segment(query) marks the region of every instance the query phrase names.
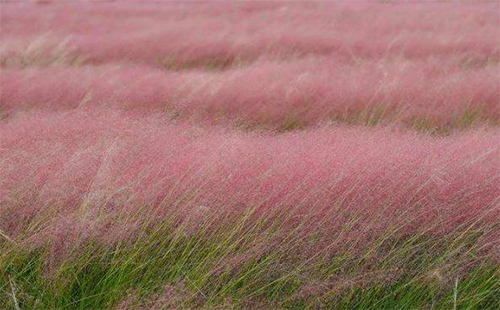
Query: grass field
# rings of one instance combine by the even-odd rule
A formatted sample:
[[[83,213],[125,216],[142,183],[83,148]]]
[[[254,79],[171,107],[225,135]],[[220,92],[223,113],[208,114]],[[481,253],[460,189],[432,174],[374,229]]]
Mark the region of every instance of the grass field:
[[[41,1],[5,1],[0,3],[0,309],[464,309],[500,309],[500,14],[500,2],[446,1],[334,1]]]

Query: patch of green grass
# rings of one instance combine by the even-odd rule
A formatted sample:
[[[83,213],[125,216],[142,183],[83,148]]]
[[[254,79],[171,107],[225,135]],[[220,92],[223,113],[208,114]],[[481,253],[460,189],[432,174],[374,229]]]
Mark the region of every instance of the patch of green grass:
[[[177,71],[190,70],[195,70],[218,71],[225,70],[235,66],[241,65],[241,60],[234,57],[229,57],[227,58],[217,58],[199,59],[187,61],[180,61],[174,58],[170,58],[163,61],[162,66],[164,69]]]
[[[500,305],[500,267],[476,252],[478,234],[459,233],[448,237],[434,237],[424,235],[398,236],[393,232],[368,244],[362,252],[357,252],[347,245],[335,250],[327,245],[321,250],[312,251],[322,236],[311,233],[303,235],[299,227],[286,231],[279,218],[255,220],[248,214],[236,219],[208,222],[201,228],[193,231],[186,226],[172,226],[171,222],[148,228],[146,235],[131,242],[117,242],[111,245],[96,241],[87,243],[66,256],[59,262],[54,262],[50,246],[30,250],[10,242],[1,243],[0,262],[0,308],[15,309],[16,305],[21,309],[99,309],[120,307],[195,308],[249,308],[268,307],[307,309],[326,308],[347,309],[497,309]]]

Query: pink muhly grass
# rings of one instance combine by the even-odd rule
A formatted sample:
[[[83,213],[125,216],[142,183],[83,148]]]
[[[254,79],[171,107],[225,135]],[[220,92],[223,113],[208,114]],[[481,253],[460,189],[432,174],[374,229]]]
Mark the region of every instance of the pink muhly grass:
[[[0,49],[0,67],[7,68],[22,68],[34,66],[69,65],[77,65],[82,63],[82,58],[76,55],[68,43],[70,39],[60,40],[60,38],[55,39],[48,36],[41,36],[28,41],[17,38],[4,43]]]
[[[400,122],[413,125],[420,120],[430,122],[431,126],[459,126],[468,122],[487,121],[495,124],[499,122],[499,109],[500,91],[498,66],[492,65],[475,68],[463,68],[461,58],[450,58],[443,64],[443,59],[432,59],[421,61],[390,60],[368,61],[357,64],[344,64],[328,58],[302,59],[290,63],[267,61],[260,61],[250,66],[221,72],[163,72],[142,67],[124,68],[119,66],[66,68],[60,67],[41,69],[14,70],[4,69],[0,77],[0,109],[7,114],[35,108],[55,111],[90,106],[113,107],[130,110],[164,112],[174,117],[188,118],[193,117],[201,121],[224,122],[231,120],[250,125],[281,126],[294,122],[300,125],[311,125],[335,120],[351,122]]]
[[[2,3],[2,41],[23,40],[29,45],[29,41],[46,34],[65,39],[71,36],[71,42],[80,57],[90,63],[97,64],[112,62],[132,62],[159,66],[206,65],[225,66],[238,61],[250,61],[264,55],[277,55],[281,57],[314,54],[331,54],[343,59],[360,58],[378,58],[390,55],[398,55],[408,58],[424,58],[434,55],[444,56],[465,53],[483,61],[490,58],[498,60],[499,52],[498,27],[500,23],[498,16],[498,3],[409,3],[337,2],[251,3],[226,2],[220,3],[133,3],[125,2],[103,3],[80,2],[72,3],[50,2],[44,6],[25,3]]]
[[[333,121],[367,124],[398,121],[425,129],[463,127],[473,123],[499,124],[499,42],[497,31],[500,21],[495,11],[498,3],[367,3],[359,2],[337,3],[305,2],[283,3],[150,3],[138,5],[130,2],[104,3],[79,2],[65,3],[48,1],[45,6],[28,3],[4,3],[0,12],[2,18],[0,60],[0,117],[34,108],[53,110],[90,106],[109,106],[167,113],[171,116],[221,123],[231,121],[243,126],[261,125],[286,129]],[[193,69],[181,72],[172,72],[180,69]]]
[[[460,306],[488,304],[495,286],[488,264],[500,265],[500,70],[499,3],[341,2],[138,2],[118,1],[98,3],[41,0],[0,3],[0,249],[0,264],[11,288],[12,303],[0,300],[0,305],[28,307],[132,308],[273,307],[305,306],[321,308],[342,297],[349,304],[381,305],[402,294],[401,304],[446,307],[448,292],[460,293]],[[475,274],[476,267],[488,274]]]
[[[189,218],[196,213],[199,220],[222,211],[235,212],[254,209],[262,216],[287,213],[288,222],[297,222],[310,232],[319,232],[325,236],[341,233],[347,222],[354,228],[343,237],[361,245],[391,229],[404,233],[446,234],[473,225],[488,227],[499,221],[500,176],[499,133],[495,130],[478,130],[444,138],[433,138],[415,134],[395,132],[382,128],[368,130],[360,128],[321,128],[279,135],[259,133],[241,133],[221,128],[198,128],[187,124],[174,126],[158,116],[138,117],[114,112],[91,111],[53,114],[29,113],[0,125],[0,180],[1,230],[14,239],[23,232],[29,223],[47,215],[52,228],[63,227],[55,236],[68,237],[67,224],[70,218],[72,231],[82,228],[86,234],[92,233],[85,221],[96,227],[95,236],[102,235],[113,226],[113,218],[120,215],[133,218],[143,205],[159,215],[180,211]],[[100,217],[104,216],[104,224],[99,224]]]

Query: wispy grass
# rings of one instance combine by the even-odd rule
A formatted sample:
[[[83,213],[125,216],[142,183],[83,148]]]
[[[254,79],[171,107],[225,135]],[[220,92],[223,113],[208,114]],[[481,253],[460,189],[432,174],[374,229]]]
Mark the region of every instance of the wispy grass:
[[[442,238],[422,233],[412,236],[401,236],[393,240],[394,233],[389,230],[359,250],[347,243],[338,248],[333,240],[314,251],[329,236],[304,231],[305,222],[296,227],[280,224],[288,217],[285,213],[270,220],[264,214],[252,219],[252,212],[225,219],[216,215],[194,231],[172,219],[149,226],[147,234],[135,239],[106,245],[90,241],[80,245],[67,259],[52,266],[47,265],[50,260],[50,250],[45,247],[30,250],[7,243],[2,244],[0,288],[4,307],[14,307],[10,283],[16,283],[16,301],[21,309],[42,308],[75,309],[151,307],[155,309],[172,308],[257,307],[302,308],[333,307],[342,309],[419,308],[446,309],[453,307],[472,309],[496,309],[500,303],[500,269],[493,256],[482,255],[478,237],[493,227],[479,227],[473,234],[471,229],[460,228]]]
[[[2,2],[0,13],[0,309],[440,309],[500,309],[500,112],[498,2],[471,3],[281,1],[273,2],[222,1],[206,2],[56,1]]]

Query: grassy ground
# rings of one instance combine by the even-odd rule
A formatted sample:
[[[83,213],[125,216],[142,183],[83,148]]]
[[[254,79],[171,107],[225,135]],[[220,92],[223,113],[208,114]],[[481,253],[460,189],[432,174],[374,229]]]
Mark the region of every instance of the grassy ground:
[[[307,309],[324,308],[347,309],[498,309],[500,305],[500,270],[493,256],[484,254],[484,244],[479,241],[498,227],[463,227],[440,237],[423,232],[412,235],[400,234],[391,230],[359,248],[356,243],[337,245],[332,237],[324,235],[321,230],[310,232],[302,225],[292,227],[286,224],[286,220],[259,218],[255,219],[249,214],[233,218],[215,217],[195,227],[171,219],[143,227],[143,237],[105,244],[83,239],[64,249],[52,244],[36,247],[23,246],[4,239],[1,244],[0,267],[0,307],[8,309],[94,309],[112,308],[125,309],[148,308],[158,309],[177,308],[286,308]]]
[[[499,3],[476,1],[365,1],[114,1],[29,1],[2,2],[0,13],[0,309],[52,309],[500,309],[500,96]]]

